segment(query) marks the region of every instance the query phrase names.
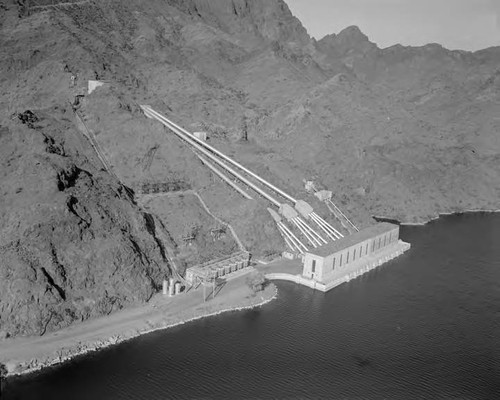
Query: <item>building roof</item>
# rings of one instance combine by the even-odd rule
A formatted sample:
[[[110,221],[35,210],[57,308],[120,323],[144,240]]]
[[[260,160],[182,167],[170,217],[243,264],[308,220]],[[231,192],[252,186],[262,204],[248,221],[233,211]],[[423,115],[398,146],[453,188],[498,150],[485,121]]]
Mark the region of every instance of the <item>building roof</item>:
[[[386,222],[381,222],[364,229],[351,235],[346,236],[335,241],[316,248],[311,249],[305,253],[325,257],[364,241],[368,239],[390,231],[399,227],[397,225]]]

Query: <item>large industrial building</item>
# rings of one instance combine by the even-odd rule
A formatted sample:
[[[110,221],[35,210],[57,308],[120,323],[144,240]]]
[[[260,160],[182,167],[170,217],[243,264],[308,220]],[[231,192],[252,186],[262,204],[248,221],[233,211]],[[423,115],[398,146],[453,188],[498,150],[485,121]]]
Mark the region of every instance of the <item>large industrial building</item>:
[[[349,266],[361,263],[371,255],[386,247],[398,242],[399,236],[399,226],[387,223],[380,223],[351,235],[345,237],[312,250],[305,253],[303,275],[308,278],[324,282],[334,275],[342,274]]]
[[[401,254],[409,248],[409,244],[399,240],[399,226],[384,222],[370,227],[335,241],[305,252],[303,260],[303,277],[314,282],[319,289],[329,290],[339,284],[354,278]]]
[[[293,261],[289,265],[283,264],[268,268],[265,275],[270,279],[279,279],[292,281],[321,291],[327,291],[343,283],[351,280],[371,270],[400,255],[410,248],[410,244],[399,239],[399,225],[382,222],[332,242],[306,250],[302,257],[302,264],[299,272],[300,265],[295,265]]]

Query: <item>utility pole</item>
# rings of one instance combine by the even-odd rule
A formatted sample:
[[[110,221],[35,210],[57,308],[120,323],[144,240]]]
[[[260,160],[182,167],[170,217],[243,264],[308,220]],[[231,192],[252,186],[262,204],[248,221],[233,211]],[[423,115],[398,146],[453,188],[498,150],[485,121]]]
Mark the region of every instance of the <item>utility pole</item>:
[[[205,303],[206,301],[206,285],[204,281],[202,281],[203,287],[203,297]]]

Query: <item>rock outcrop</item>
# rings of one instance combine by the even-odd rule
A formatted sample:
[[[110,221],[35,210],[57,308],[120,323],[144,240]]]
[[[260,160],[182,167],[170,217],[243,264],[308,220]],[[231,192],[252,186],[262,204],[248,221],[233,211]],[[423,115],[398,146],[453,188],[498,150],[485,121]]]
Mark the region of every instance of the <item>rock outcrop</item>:
[[[360,226],[369,224],[374,214],[420,223],[441,212],[500,208],[500,122],[500,48],[492,48],[477,52],[450,51],[436,44],[419,47],[394,46],[381,50],[355,26],[315,42],[282,0],[172,0],[46,1],[28,2],[0,0],[0,137],[1,145],[0,328],[12,334],[39,334],[149,298],[170,268],[160,247],[171,244],[160,244],[124,186],[141,187],[143,183],[190,188],[201,194],[212,212],[232,225],[251,252],[261,255],[277,254],[284,247],[271,220],[269,224],[264,200],[246,201],[215,179],[185,144],[142,114],[138,105],[149,104],[188,129],[208,131],[211,143],[296,197],[308,199],[320,212],[328,213],[301,187],[304,178],[332,190],[335,202]],[[102,170],[100,161],[78,130],[69,104],[73,105],[96,136],[118,178]],[[100,80],[106,83],[88,96],[87,80]]]
[[[146,227],[147,222],[142,212],[134,203],[128,189],[105,172],[94,167],[80,152],[87,146],[67,121],[69,110],[62,110],[63,120],[59,121],[49,115],[58,114],[53,109],[41,112],[26,111],[2,129],[0,140],[2,183],[2,204],[0,216],[0,326],[5,336],[26,335],[39,335],[94,316],[104,315],[131,304],[146,301],[159,290],[163,278],[170,275],[169,265]]]

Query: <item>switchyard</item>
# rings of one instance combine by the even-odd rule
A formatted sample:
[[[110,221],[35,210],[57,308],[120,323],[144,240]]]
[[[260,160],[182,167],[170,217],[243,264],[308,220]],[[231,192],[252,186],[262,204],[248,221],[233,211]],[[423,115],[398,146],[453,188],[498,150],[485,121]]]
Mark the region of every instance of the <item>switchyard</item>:
[[[222,257],[214,260],[187,268],[186,273],[186,281],[191,285],[196,287],[204,282],[211,282],[216,279],[230,274],[230,273],[238,271],[248,266],[250,259],[250,255],[247,251],[242,251],[226,257]]]

